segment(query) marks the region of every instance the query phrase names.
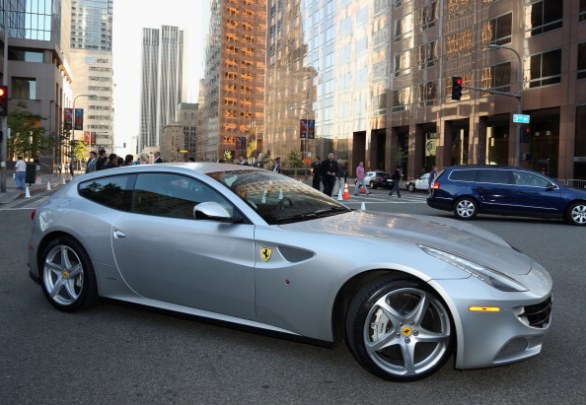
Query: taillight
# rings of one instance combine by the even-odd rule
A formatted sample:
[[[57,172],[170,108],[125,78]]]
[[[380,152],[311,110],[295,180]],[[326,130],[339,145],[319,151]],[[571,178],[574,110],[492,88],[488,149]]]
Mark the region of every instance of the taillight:
[[[432,189],[439,189],[440,187],[440,183],[437,181],[436,180],[433,184]]]
[[[31,222],[32,221],[34,221],[36,214],[36,209],[32,209],[30,215]]]

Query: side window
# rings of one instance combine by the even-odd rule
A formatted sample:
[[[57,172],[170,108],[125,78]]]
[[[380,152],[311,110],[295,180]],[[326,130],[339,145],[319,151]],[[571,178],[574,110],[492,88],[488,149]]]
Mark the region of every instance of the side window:
[[[168,173],[148,173],[139,174],[134,188],[133,209],[134,213],[183,219],[193,219],[193,208],[201,202],[214,201],[219,203],[228,210],[232,217],[241,217],[240,213],[225,199],[213,189],[199,181],[190,177]]]
[[[95,202],[109,207],[115,209],[125,211],[130,211],[132,199],[132,186],[136,176],[134,175],[121,175],[117,176],[111,176],[95,179],[81,183],[78,187],[78,192],[84,197]]]
[[[478,174],[476,180],[478,182],[490,183],[503,184],[511,184],[509,171],[505,170],[493,170],[487,169],[489,170],[478,170]]]
[[[449,179],[452,181],[474,181],[475,179],[476,174],[476,170],[455,170],[450,174]]]
[[[542,187],[546,187],[551,183],[546,179],[533,173],[520,171],[515,171],[514,176],[515,184],[519,185],[528,186]]]

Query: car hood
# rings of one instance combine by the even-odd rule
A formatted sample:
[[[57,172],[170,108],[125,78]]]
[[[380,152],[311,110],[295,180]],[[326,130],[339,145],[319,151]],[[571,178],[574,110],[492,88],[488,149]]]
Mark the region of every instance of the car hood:
[[[416,244],[420,244],[450,252],[462,256],[482,265],[512,274],[522,275],[530,272],[533,261],[527,256],[515,250],[502,238],[477,226],[460,221],[438,217],[401,214],[388,214],[355,210],[349,213],[325,218],[284,225],[282,226],[291,230],[360,238],[372,239],[374,244],[380,244],[380,246],[373,245],[373,249],[382,248],[389,242]]]

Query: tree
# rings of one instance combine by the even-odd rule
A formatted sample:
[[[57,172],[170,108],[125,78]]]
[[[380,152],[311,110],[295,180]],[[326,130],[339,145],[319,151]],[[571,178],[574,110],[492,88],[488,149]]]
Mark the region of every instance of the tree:
[[[297,169],[302,167],[303,165],[303,161],[302,161],[300,156],[297,152],[293,151],[291,151],[287,156],[287,162],[290,167],[294,168],[294,176],[297,177]]]
[[[46,129],[40,125],[43,119],[40,115],[32,113],[25,108],[29,107],[23,102],[19,102],[14,110],[12,108],[8,115],[8,127],[11,128],[11,137],[8,141],[8,156],[27,156],[31,158],[37,157],[53,147],[55,143],[54,139],[45,136]]]

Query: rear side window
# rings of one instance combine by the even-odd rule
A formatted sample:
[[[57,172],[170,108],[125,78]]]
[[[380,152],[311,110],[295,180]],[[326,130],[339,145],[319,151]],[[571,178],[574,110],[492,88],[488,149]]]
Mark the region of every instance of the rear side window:
[[[493,170],[489,169],[487,170],[478,170],[476,181],[479,182],[484,183],[507,184],[511,184],[510,177],[510,172],[506,170]]]
[[[95,179],[80,183],[78,190],[79,194],[88,199],[111,208],[124,211],[130,211],[132,199],[132,188],[136,175],[119,175],[117,176],[111,176]]]
[[[452,181],[474,181],[475,179],[476,174],[476,170],[455,170],[450,174],[449,179]]]

